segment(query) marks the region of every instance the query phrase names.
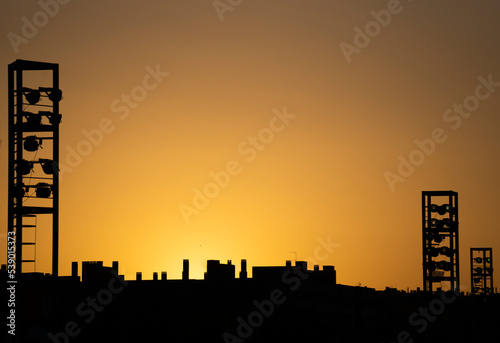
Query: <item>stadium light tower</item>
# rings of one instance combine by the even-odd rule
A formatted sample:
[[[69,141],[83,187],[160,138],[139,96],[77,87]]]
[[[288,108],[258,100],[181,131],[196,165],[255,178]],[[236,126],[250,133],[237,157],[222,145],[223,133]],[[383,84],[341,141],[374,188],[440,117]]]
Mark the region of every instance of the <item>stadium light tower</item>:
[[[52,222],[52,276],[58,276],[59,217],[59,126],[61,119],[59,111],[59,103],[62,98],[62,93],[59,88],[59,64],[17,60],[8,66],[8,209],[8,241],[14,243],[15,251],[15,273],[9,275],[18,277],[30,267],[32,271],[36,271],[36,253],[37,217],[41,215],[51,216]],[[48,85],[36,86],[25,84],[28,77],[40,73],[51,73],[52,82]]]
[[[493,294],[493,271],[492,248],[470,248],[470,256],[471,278],[471,292],[473,295],[478,294]]]
[[[433,283],[449,282],[451,291],[460,291],[459,287],[459,251],[458,228],[458,193],[451,191],[422,191],[422,239],[423,261],[423,290],[433,292]]]

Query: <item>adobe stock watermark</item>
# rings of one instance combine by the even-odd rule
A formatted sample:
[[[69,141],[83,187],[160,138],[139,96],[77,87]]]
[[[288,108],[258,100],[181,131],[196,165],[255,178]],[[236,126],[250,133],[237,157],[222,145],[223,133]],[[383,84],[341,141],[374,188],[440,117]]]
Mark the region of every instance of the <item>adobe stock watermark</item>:
[[[428,157],[435,153],[438,144],[444,143],[448,138],[444,128],[437,127],[432,130],[429,138],[425,138],[421,140],[417,139],[413,140],[416,146],[407,156],[399,155],[398,158],[399,163],[396,173],[389,171],[385,171],[383,175],[391,191],[395,192],[396,184],[402,183],[416,171],[416,168],[422,165]],[[478,110],[481,102],[489,98],[500,85],[500,82],[494,81],[491,73],[487,77],[479,76],[478,83],[475,88],[474,94],[465,97],[461,103],[454,103],[450,108],[446,109],[442,116],[445,123],[451,124],[451,130],[457,130],[462,124],[464,120],[470,118],[473,112]]]
[[[427,306],[421,307],[409,316],[408,321],[411,327],[416,332],[411,332],[406,330],[400,331],[396,336],[396,340],[391,343],[412,343],[417,335],[421,334],[426,331],[430,324],[436,321],[440,315],[444,313],[446,307],[455,302],[461,292],[457,290],[452,291],[450,290],[441,292],[438,298],[432,299]]]
[[[67,5],[71,0],[40,0],[37,2],[40,10],[36,12],[28,19],[25,15],[21,19],[21,23],[20,34],[10,32],[7,34],[7,38],[16,54],[19,53],[19,46],[22,44],[28,44],[30,40],[36,37],[41,29],[48,25],[50,18],[54,18],[60,11],[60,5]]]
[[[226,343],[242,343],[247,339],[251,337],[255,330],[264,324],[265,320],[273,315],[278,307],[286,302],[288,298],[285,292],[291,293],[297,291],[310,276],[307,270],[304,270],[300,264],[299,266],[294,266],[287,270],[282,274],[281,281],[288,288],[275,288],[269,294],[268,298],[260,301],[254,300],[252,303],[255,309],[247,314],[244,319],[241,315],[236,318],[237,325],[234,334],[227,331],[223,333],[222,337]],[[326,240],[321,237],[317,237],[318,245],[314,250],[314,258],[311,258],[314,262],[323,261],[327,259],[340,244],[331,242],[331,236],[328,236]]]
[[[344,56],[348,64],[351,63],[353,54],[360,54],[364,48],[368,47],[372,40],[381,34],[382,29],[387,27],[391,23],[393,16],[401,13],[404,8],[399,0],[389,0],[386,8],[378,11],[372,10],[371,9],[370,14],[374,20],[369,21],[364,25],[363,29],[357,26],[354,27],[355,34],[353,40],[353,44],[350,44],[343,41],[339,44],[340,49]]]
[[[201,189],[196,187],[192,189],[193,195],[191,204],[179,203],[179,210],[186,224],[190,224],[192,215],[198,215],[210,204],[210,200],[218,196],[222,190],[230,184],[232,177],[239,175],[243,171],[242,163],[235,159],[228,161],[223,169],[217,172],[210,171],[208,175],[211,180],[201,187]],[[244,141],[240,142],[237,149],[239,155],[243,156],[246,162],[252,162],[256,157],[259,152],[265,150],[268,145],[273,142],[277,133],[281,132],[290,124],[292,119],[296,118],[295,114],[288,113],[285,106],[282,112],[275,108],[273,111],[275,115],[271,118],[267,127],[260,129],[256,135],[247,137]]]
[[[128,284],[128,283],[119,276],[115,270],[111,270],[112,276],[109,281],[107,287],[98,291],[95,297],[88,297],[76,307],[76,314],[81,318],[86,325],[90,325],[94,320],[98,313],[102,312],[108,304],[109,305],[113,300],[114,296],[122,292]],[[71,338],[77,337],[82,331],[82,323],[73,320],[67,322],[64,327],[64,331],[59,332],[55,334],[49,332],[48,337],[52,342],[59,343],[69,343]]]
[[[65,158],[61,158],[59,163],[54,162],[54,168],[60,168],[59,177],[61,182],[63,175],[71,172],[82,163],[84,157],[89,156],[95,148],[103,142],[105,135],[111,133],[116,129],[115,120],[108,117],[104,117],[100,121],[97,127],[90,130],[83,129],[81,132],[84,137],[77,143],[75,147],[65,146],[66,153]],[[141,102],[145,101],[150,91],[155,90],[164,80],[170,73],[161,71],[159,63],[153,68],[150,66],[145,67],[146,73],[140,84],[132,88],[129,93],[124,93],[118,98],[112,101],[110,105],[111,111],[116,114],[120,120],[124,120],[129,117],[130,113],[139,106]]]
[[[224,13],[229,12],[233,12],[236,7],[240,5],[243,1],[244,0],[214,0],[212,3],[215,10],[221,22],[223,22],[225,18],[224,17]]]

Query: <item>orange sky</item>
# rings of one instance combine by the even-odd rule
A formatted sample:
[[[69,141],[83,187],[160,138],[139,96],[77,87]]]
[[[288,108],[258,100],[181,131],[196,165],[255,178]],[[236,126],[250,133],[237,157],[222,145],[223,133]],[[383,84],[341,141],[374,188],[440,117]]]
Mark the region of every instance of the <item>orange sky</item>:
[[[60,274],[69,275],[71,261],[102,260],[108,265],[118,259],[122,273],[132,279],[138,270],[149,280],[154,271],[167,271],[169,278],[181,278],[182,258],[191,260],[191,278],[202,278],[206,259],[233,260],[239,272],[239,259],[246,258],[249,265],[282,265],[296,253],[298,258],[336,266],[338,283],[383,288],[388,285],[402,289],[422,287],[421,250],[421,190],[453,190],[459,193],[461,284],[469,288],[469,247],[493,247],[496,257],[500,242],[496,220],[500,146],[499,123],[500,88],[499,5],[496,1],[439,2],[423,1],[321,1],[241,1],[239,5],[216,9],[214,5],[228,1],[71,1],[64,5],[48,0],[3,3],[0,25],[2,34],[0,64],[5,67],[0,84],[4,116],[0,123],[0,216],[1,250],[6,252],[7,198],[7,65],[17,59],[60,63],[62,95],[61,150],[63,170],[61,187]],[[50,272],[47,219],[40,218],[37,271]],[[207,187],[216,194],[187,219],[178,206],[192,206],[195,192]],[[386,179],[387,172],[397,174],[401,156],[420,164],[391,186]],[[415,140],[427,142],[437,128],[441,141],[429,155],[420,154]],[[218,181],[226,187],[213,188],[211,174],[226,170],[229,162],[233,174]],[[314,258],[320,240],[330,241],[333,248],[319,260]],[[340,49],[348,43],[357,52],[347,55]],[[454,104],[462,105],[468,114],[461,116]],[[354,36],[368,28],[372,37]],[[44,76],[35,76],[33,82],[43,82]],[[384,25],[372,23],[377,15]],[[480,76],[490,83],[481,87]],[[45,13],[40,3],[50,4]]]

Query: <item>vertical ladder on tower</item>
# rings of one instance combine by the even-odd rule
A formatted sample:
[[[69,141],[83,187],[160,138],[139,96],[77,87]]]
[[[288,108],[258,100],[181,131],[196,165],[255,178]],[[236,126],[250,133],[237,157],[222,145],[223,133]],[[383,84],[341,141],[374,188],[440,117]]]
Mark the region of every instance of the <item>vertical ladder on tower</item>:
[[[22,235],[23,241],[19,242],[23,247],[23,260],[21,261],[24,265],[29,264],[33,264],[33,272],[36,272],[36,252],[37,220],[37,216],[33,214],[22,214],[22,224],[21,226],[23,231]],[[28,250],[27,247],[32,248]],[[27,256],[30,259],[26,259]]]

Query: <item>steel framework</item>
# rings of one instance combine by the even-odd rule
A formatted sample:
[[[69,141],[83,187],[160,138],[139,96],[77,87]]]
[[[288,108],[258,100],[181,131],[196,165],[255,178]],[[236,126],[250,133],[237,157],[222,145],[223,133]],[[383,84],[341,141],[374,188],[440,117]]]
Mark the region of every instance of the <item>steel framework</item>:
[[[470,248],[470,256],[471,278],[471,292],[473,295],[478,294],[493,294],[493,269],[492,248]]]
[[[59,102],[63,96],[59,88],[59,64],[21,60],[17,60],[8,66],[8,227],[8,234],[9,240],[15,242],[15,273],[16,277],[23,273],[28,265],[32,263],[32,270],[36,272],[36,245],[37,229],[37,217],[41,215],[48,215],[52,217],[52,275],[58,277],[59,218],[59,126],[61,119],[59,111]],[[25,78],[39,72],[46,73],[51,73],[52,84],[34,87],[25,85]]]
[[[424,291],[434,291],[433,283],[449,282],[451,291],[460,291],[459,280],[459,260],[458,211],[458,193],[451,191],[422,191],[422,242],[423,264],[423,283]]]

